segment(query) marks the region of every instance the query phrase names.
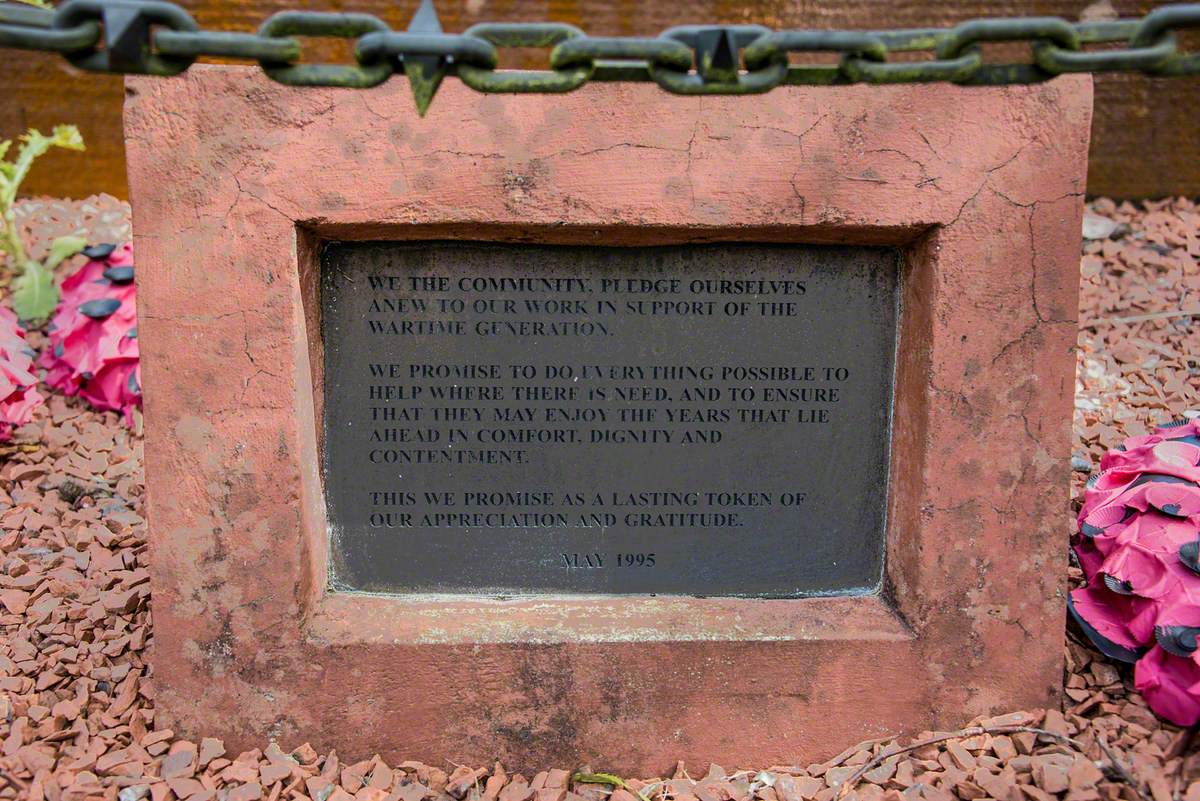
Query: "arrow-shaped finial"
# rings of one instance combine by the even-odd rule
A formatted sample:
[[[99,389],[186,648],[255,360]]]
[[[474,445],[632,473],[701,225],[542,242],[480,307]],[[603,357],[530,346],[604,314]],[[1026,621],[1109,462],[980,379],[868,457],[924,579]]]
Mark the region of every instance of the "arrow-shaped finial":
[[[133,67],[144,63],[143,43],[147,41],[149,24],[136,7],[116,3],[107,5],[103,9],[104,32],[106,39],[105,46],[113,67],[117,69]]]
[[[697,35],[695,47],[697,55],[697,70],[706,82],[728,82],[737,80],[738,60],[738,50],[733,31],[726,27],[711,27],[700,31]]]
[[[405,73],[409,79],[419,115],[424,116],[445,74],[446,64],[445,57],[426,55],[406,55],[403,59]],[[431,0],[421,0],[421,4],[412,19],[407,29],[411,33],[434,34],[442,33],[442,28],[435,9]]]

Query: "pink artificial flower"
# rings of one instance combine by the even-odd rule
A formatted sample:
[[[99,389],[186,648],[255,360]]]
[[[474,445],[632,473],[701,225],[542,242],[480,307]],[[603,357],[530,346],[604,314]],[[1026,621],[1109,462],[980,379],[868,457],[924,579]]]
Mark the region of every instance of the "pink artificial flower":
[[[44,402],[36,388],[37,378],[33,373],[33,354],[27,345],[15,314],[6,307],[0,307],[0,441],[6,441],[11,438],[13,429],[30,421],[34,410]]]
[[[49,345],[39,362],[47,370],[46,383],[68,395],[80,395],[97,408],[122,412],[128,424],[132,422],[132,411],[142,403],[136,309],[136,288],[133,278],[132,245],[127,243],[119,247],[108,245],[95,246],[84,250],[90,261],[62,282],[62,300],[49,325]]]
[[[1142,693],[1153,711],[1160,716],[1180,726],[1190,726],[1200,719],[1200,666],[1190,657],[1184,658],[1171,654],[1159,645],[1155,645],[1146,655],[1139,660],[1135,668],[1135,688]]]
[[[1160,427],[1151,435],[1127,439],[1123,448],[1108,452],[1101,462],[1102,471],[1088,483],[1074,546],[1088,584],[1070,593],[1069,609],[1099,649],[1112,658],[1135,663],[1135,684],[1156,714],[1185,727],[1200,722],[1200,655],[1197,651],[1197,637],[1200,633],[1200,466],[1200,425],[1194,419]]]

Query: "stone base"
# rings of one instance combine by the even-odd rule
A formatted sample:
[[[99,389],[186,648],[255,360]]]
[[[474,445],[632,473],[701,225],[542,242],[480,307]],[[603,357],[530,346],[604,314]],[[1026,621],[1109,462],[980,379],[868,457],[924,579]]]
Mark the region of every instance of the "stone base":
[[[249,69],[194,67],[184,78],[129,80],[126,123],[139,285],[155,620],[154,666],[159,723],[185,736],[222,735],[232,752],[273,737],[343,754],[479,764],[498,758],[512,769],[585,763],[632,774],[661,774],[675,763],[743,765],[816,761],[866,737],[959,725],[976,714],[1057,703],[1061,682],[1069,457],[1080,227],[1091,104],[1090,79],[1070,76],[1037,86],[986,89],[937,86],[782,88],[758,97],[675,97],[649,85],[593,84],[566,96],[481,96],[449,80],[425,120],[417,117],[403,80],[368,91],[284,88]],[[615,597],[526,599],[365,596],[327,592],[327,529],[320,471],[322,383],[316,276],[320,244],[333,239],[460,239],[582,244],[654,244],[720,240],[884,244],[904,252],[884,590],[871,596],[782,600]]]

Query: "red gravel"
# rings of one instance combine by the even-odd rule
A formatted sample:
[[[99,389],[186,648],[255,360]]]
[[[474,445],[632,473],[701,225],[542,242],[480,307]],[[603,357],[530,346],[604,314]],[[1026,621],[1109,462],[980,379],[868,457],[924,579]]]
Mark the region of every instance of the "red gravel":
[[[1075,425],[1076,455],[1096,466],[1103,453],[1129,436],[1145,435],[1152,426],[1200,410],[1200,328],[1193,323],[1200,311],[1200,207],[1183,199],[1146,203],[1142,208],[1101,199],[1093,203],[1084,233],[1101,234],[1106,230],[1099,220],[1117,224],[1108,238],[1085,239],[1081,264],[1081,296]]]
[[[0,487],[0,798],[130,801],[246,801],[287,799],[325,801],[568,801],[638,801],[637,792],[654,801],[937,801],[994,799],[998,801],[1200,801],[1200,751],[1190,747],[1190,733],[1159,722],[1131,688],[1131,676],[1074,637],[1067,643],[1066,710],[1021,711],[984,721],[962,721],[969,730],[854,745],[825,764],[751,767],[680,766],[670,778],[612,784],[575,782],[564,768],[527,777],[507,774],[500,765],[484,768],[385,763],[379,757],[349,765],[304,745],[264,742],[262,750],[229,755],[219,740],[185,741],[155,727],[153,679],[143,655],[152,631],[144,522],[140,422],[129,432],[112,413],[100,414],[55,395],[3,453]],[[1076,414],[1076,492],[1105,449],[1157,422],[1200,408],[1200,336],[1188,311],[1200,316],[1200,210],[1186,200],[1120,207],[1102,200],[1094,204],[1084,248]],[[128,208],[109,197],[84,201],[28,201],[19,208],[20,218],[40,248],[54,236],[80,230],[96,241],[124,238],[128,229]]]

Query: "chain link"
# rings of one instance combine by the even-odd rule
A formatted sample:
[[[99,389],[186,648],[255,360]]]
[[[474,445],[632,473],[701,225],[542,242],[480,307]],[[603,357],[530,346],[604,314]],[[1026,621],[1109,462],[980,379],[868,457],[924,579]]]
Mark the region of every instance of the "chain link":
[[[105,48],[99,48],[96,43],[87,48],[62,53],[75,66],[86,71],[133,73],[169,76],[183,72],[194,62],[194,58],[173,56],[150,52],[148,45],[152,25],[175,31],[198,31],[198,24],[182,7],[164,0],[73,0],[58,9],[53,18],[52,27],[57,30],[72,31],[86,24],[102,24]]]
[[[431,94],[443,74],[454,75],[474,90],[491,93],[569,92],[590,81],[650,81],[675,94],[749,94],[769,91],[777,86],[946,81],[969,85],[1031,83],[1074,72],[1136,71],[1155,76],[1200,75],[1200,53],[1180,51],[1176,33],[1200,26],[1200,3],[1162,6],[1140,19],[1072,23],[1056,17],[1021,17],[971,20],[954,27],[873,31],[772,30],[756,25],[679,26],[654,37],[590,37],[576,27],[560,23],[491,23],[476,25],[461,34],[443,34],[428,0],[421,10],[427,16],[420,27],[396,32],[378,18],[368,14],[286,11],[271,16],[256,33],[202,30],[182,7],[167,0],[68,0],[56,12],[0,0],[0,47],[60,53],[76,66],[89,71],[176,75],[200,58],[256,61],[273,81],[296,86],[372,87],[399,73],[424,82]],[[330,37],[354,40],[354,64],[303,63],[300,37]],[[498,69],[500,48],[548,48],[549,70]],[[1023,42],[1031,46],[1030,62],[992,63],[983,58],[982,43]],[[836,54],[836,64],[793,63],[793,54]],[[929,54],[924,60],[892,56],[913,53]]]
[[[193,59],[212,57],[244,59],[273,63],[289,63],[301,59],[300,43],[290,38],[275,38],[240,32],[212,31],[180,31],[167,29],[155,32],[153,39],[156,48],[162,55]]]
[[[11,3],[0,3],[0,46],[21,49],[65,53],[89,50],[97,45],[101,36],[101,28],[98,22],[93,21],[82,24],[72,29],[53,29],[54,13],[49,10],[26,5],[19,5]]]
[[[1171,47],[1162,64],[1150,72],[1160,75],[1186,75],[1200,73],[1200,53],[1180,53],[1175,50],[1173,34],[1180,30],[1200,27],[1200,4],[1181,4],[1157,8],[1145,17],[1130,40],[1130,48],[1144,48],[1171,36]]]
[[[382,60],[366,63],[356,52],[357,64],[351,65],[294,63],[260,60],[259,64],[267,75],[278,82],[294,86],[332,86],[354,88],[369,88],[385,81],[394,73],[394,66],[390,61]],[[361,13],[331,13],[315,14],[310,12],[284,11],[273,15],[265,21],[258,31],[258,36],[267,39],[285,39],[293,35],[355,39],[371,33],[390,31],[386,23],[374,16]]]
[[[461,62],[457,63],[457,74],[461,81],[477,91],[489,93],[557,93],[568,92],[579,87],[589,80],[594,70],[594,62],[586,62],[548,70],[496,70],[494,60],[490,66]],[[552,47],[586,35],[577,27],[563,23],[484,23],[473,26],[463,33],[463,37],[475,37],[498,47]]]

